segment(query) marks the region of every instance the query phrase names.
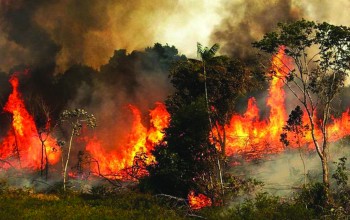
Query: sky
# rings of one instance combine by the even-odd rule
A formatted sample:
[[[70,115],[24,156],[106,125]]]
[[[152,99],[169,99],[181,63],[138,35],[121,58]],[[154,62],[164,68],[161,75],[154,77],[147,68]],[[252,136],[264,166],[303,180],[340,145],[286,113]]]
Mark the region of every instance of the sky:
[[[329,1],[325,0],[264,0],[155,0],[151,1],[137,0],[91,0],[87,1],[71,0],[0,0],[0,70],[8,72],[13,66],[20,64],[35,65],[44,62],[54,60],[57,65],[56,72],[62,72],[74,63],[81,63],[97,68],[106,63],[113,54],[114,50],[124,48],[130,52],[134,50],[141,50],[152,45],[157,42],[176,46],[182,54],[192,57],[196,57],[196,42],[209,46],[216,42],[222,46],[220,53],[245,58],[251,55],[251,42],[259,39],[268,31],[272,31],[277,22],[283,22],[303,18],[321,22],[325,21],[338,25],[350,25],[350,20],[347,9],[350,8],[350,1],[346,0]]]

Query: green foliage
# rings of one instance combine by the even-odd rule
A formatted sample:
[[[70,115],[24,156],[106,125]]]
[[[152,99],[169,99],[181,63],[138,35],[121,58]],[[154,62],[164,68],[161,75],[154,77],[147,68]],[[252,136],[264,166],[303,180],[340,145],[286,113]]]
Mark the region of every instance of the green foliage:
[[[300,107],[301,106],[297,106],[294,110],[292,110],[287,121],[287,124],[283,127],[283,131],[284,131],[281,135],[280,141],[287,146],[289,146],[290,142],[288,138],[288,134],[293,136],[292,137],[298,146],[300,146],[301,142],[301,138],[305,137],[305,133],[309,128],[309,126],[303,122],[302,118],[303,116],[303,112]]]
[[[246,179],[235,176],[233,174],[225,173],[223,179],[225,183],[226,191],[226,195],[225,193],[226,200],[230,201],[233,200],[238,197],[244,195],[249,195],[255,192],[263,187],[264,183],[255,179],[251,178]]]
[[[0,179],[0,194],[5,193],[7,192],[5,191],[7,191],[9,186],[7,181],[4,179]]]
[[[332,99],[337,94],[344,85],[345,78],[349,74],[350,66],[349,62],[350,58],[350,53],[348,48],[350,47],[350,27],[332,25],[325,22],[321,23],[317,23],[310,21],[300,20],[289,23],[279,23],[277,31],[265,34],[262,40],[253,43],[253,46],[258,48],[268,53],[273,54],[277,52],[280,47],[284,47],[284,51],[289,57],[293,58],[298,71],[292,70],[288,74],[287,78],[304,81],[306,88],[318,96],[322,101],[327,102]]]
[[[335,172],[332,176],[332,178],[336,180],[338,186],[341,187],[345,187],[347,186],[348,178],[346,170],[346,164],[347,158],[345,157],[341,157],[343,158],[339,158],[339,162],[334,164],[337,166]]]
[[[247,220],[254,220],[256,219],[267,220],[292,219],[298,220],[301,219],[313,219],[318,215],[315,215],[313,211],[308,209],[302,204],[291,201],[286,201],[278,197],[270,195],[266,193],[258,193],[255,199],[250,199],[246,201],[231,208],[209,208],[201,211],[200,214],[201,214],[209,219],[224,219]]]
[[[215,44],[211,47],[204,47],[203,49],[203,45],[201,43],[197,42],[197,54],[202,60],[206,62],[213,58],[219,49],[220,48],[219,44]]]
[[[213,158],[216,154],[216,150],[209,140],[209,126],[206,108],[203,100],[197,100],[197,102],[184,106],[171,116],[171,121],[169,126],[165,131],[165,135],[164,142],[156,147],[152,153],[154,155],[157,162],[147,168],[149,172],[150,176],[141,181],[141,187],[146,188],[150,187],[154,193],[163,193],[178,196],[185,198],[190,190],[199,189],[203,192],[207,186],[206,181],[213,172]]]
[[[219,129],[218,125],[222,126],[226,124],[233,113],[236,99],[252,87],[254,80],[252,75],[240,61],[223,56],[214,56],[220,47],[216,43],[210,48],[204,47],[198,42],[196,51],[202,60],[181,60],[171,69],[170,79],[176,91],[166,101],[167,108],[171,115],[170,125],[165,131],[164,142],[155,148],[153,154],[157,162],[148,167],[150,176],[141,181],[141,187],[145,189],[151,188],[153,192],[162,193],[183,197],[187,196],[189,190],[194,190],[205,194],[213,199],[223,192],[219,192],[219,184],[225,165],[221,158],[225,157],[224,152],[224,137],[212,138],[211,133],[214,128]],[[223,152],[218,152],[215,145],[219,142]]]
[[[138,87],[143,83],[137,78],[143,74],[151,76],[166,77],[169,71],[176,61],[183,60],[187,57],[178,54],[178,50],[174,46],[164,45],[157,43],[152,47],[145,48],[145,51],[133,51],[129,53],[124,49],[120,49],[115,51],[113,56],[109,60],[108,64],[101,66],[101,70],[98,78],[101,82],[114,88],[118,88],[118,91],[125,90],[130,95],[134,95],[138,91]]]
[[[334,197],[335,206],[343,212],[349,214],[350,214],[350,188],[348,185],[348,177],[346,164],[347,158],[345,157],[341,157],[343,158],[339,158],[339,162],[335,163],[336,165],[336,169],[332,176],[332,178],[336,181],[337,185],[334,192],[333,199]]]
[[[112,197],[105,197],[104,199],[88,198],[80,194],[69,194],[64,196],[64,197],[58,194],[34,194],[17,190],[17,191],[8,192],[5,194],[0,194],[0,207],[1,219],[87,219],[183,219],[184,217],[177,214],[175,210],[172,210],[158,203],[154,197],[146,194],[141,194],[129,192],[127,193],[121,193]]]
[[[206,79],[208,95],[208,99],[210,110],[212,120],[220,123],[220,125],[227,123],[227,121],[233,113],[236,99],[246,92],[257,86],[258,83],[251,72],[249,72],[243,63],[238,60],[229,58],[224,56],[217,56],[206,61]],[[202,62],[195,60],[185,60],[177,63],[171,72],[170,76],[171,82],[176,90],[176,91],[171,98],[166,101],[170,112],[173,112],[182,107],[182,105],[186,105],[201,97],[205,96],[204,86],[205,80],[203,73],[203,67]]]
[[[298,196],[297,201],[303,204],[309,209],[311,209],[318,213],[325,213],[325,208],[327,204],[326,189],[325,185],[322,183],[313,183],[304,187]]]

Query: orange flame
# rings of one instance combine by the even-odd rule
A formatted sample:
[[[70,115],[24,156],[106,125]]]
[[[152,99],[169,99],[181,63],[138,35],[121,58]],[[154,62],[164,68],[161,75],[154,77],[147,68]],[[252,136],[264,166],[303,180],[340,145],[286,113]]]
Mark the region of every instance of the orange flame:
[[[212,200],[203,194],[201,194],[195,195],[194,191],[190,191],[190,193],[188,195],[188,199],[190,207],[193,210],[197,210],[202,208],[207,207],[212,205]]]
[[[269,118],[260,120],[259,109],[254,98],[250,98],[248,101],[248,106],[246,112],[242,115],[237,114],[232,117],[229,124],[225,127],[227,135],[227,154],[231,155],[243,153],[246,154],[261,154],[262,152],[269,153],[282,151],[283,147],[279,141],[281,132],[287,118],[286,111],[284,107],[285,93],[283,89],[283,81],[279,79],[284,76],[288,71],[287,67],[290,62],[284,55],[282,47],[280,51],[272,60],[273,65],[272,70],[273,74],[270,86],[269,93],[267,100],[267,106],[270,107],[270,113]]]
[[[246,158],[260,158],[264,155],[283,151],[284,147],[280,140],[280,136],[286,123],[287,117],[285,106],[285,93],[283,88],[284,84],[281,78],[285,76],[289,71],[288,67],[292,63],[284,53],[284,49],[282,46],[277,55],[272,58],[272,79],[269,90],[269,95],[266,102],[270,110],[269,117],[261,120],[259,114],[259,109],[254,98],[248,99],[248,106],[246,112],[242,115],[235,114],[231,119],[229,124],[225,126],[227,136],[226,151],[228,156],[238,154],[246,156]],[[350,119],[349,110],[343,113],[341,118],[337,119],[332,116],[333,122],[327,128],[329,137],[329,141],[333,142],[350,135]],[[312,137],[310,131],[306,131],[300,143],[297,145],[295,140],[291,142],[291,147],[294,148],[301,146],[308,146],[311,148]],[[322,136],[320,129],[316,127],[315,135],[319,140]],[[309,120],[305,111],[302,120],[307,124]],[[313,121],[317,122],[319,120],[314,115]]]
[[[114,147],[117,150],[107,151],[102,147],[102,143],[95,138],[89,141],[87,145],[86,150],[90,153],[91,157],[98,161],[98,164],[93,165],[93,173],[104,174],[118,173],[120,171],[133,165],[135,156],[140,153],[146,153],[148,157],[146,162],[148,163],[152,161],[150,152],[154,147],[157,144],[163,139],[164,134],[162,133],[163,129],[167,127],[169,122],[170,116],[166,109],[164,104],[157,102],[156,104],[156,108],[150,111],[150,128],[148,129],[142,124],[141,113],[135,106],[129,105],[129,108],[133,115],[133,123],[132,128],[125,143]]]
[[[18,90],[19,83],[15,73],[10,79],[13,90],[8,99],[8,100],[3,109],[6,112],[12,114],[12,129],[8,131],[7,136],[0,143],[0,158],[9,162],[21,162],[12,165],[19,167],[35,169],[39,169],[41,165],[41,149],[42,151],[41,143],[38,137],[38,131],[33,118],[27,111],[23,100]],[[55,140],[49,136],[45,143],[45,150],[47,154],[49,163],[54,164],[58,162],[60,154],[55,149]],[[5,164],[2,168],[8,168],[10,164]]]

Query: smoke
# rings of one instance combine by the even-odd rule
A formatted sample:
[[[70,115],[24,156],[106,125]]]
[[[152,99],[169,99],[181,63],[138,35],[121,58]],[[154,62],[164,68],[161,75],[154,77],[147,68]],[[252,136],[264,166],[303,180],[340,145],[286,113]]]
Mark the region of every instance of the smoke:
[[[9,47],[4,47],[4,37],[0,38],[2,52],[9,55],[10,59],[14,60],[18,57],[19,61],[26,60],[25,63],[37,66],[43,66],[55,64],[55,57],[60,48],[51,38],[45,30],[32,20],[37,9],[43,4],[49,4],[51,1],[36,0],[38,1],[25,1],[17,0],[6,4],[2,2],[0,10],[1,18],[1,35],[6,37],[9,43]],[[15,61],[8,63],[11,64],[15,64]]]
[[[247,162],[242,159],[240,166],[234,166],[231,170],[235,175],[242,176],[249,178],[253,178],[264,183],[263,189],[273,194],[281,196],[285,196],[295,192],[296,189],[300,189],[304,182],[309,183],[322,182],[322,172],[320,159],[311,144],[309,149],[306,147],[292,150],[287,148],[284,153],[272,155],[268,155],[261,160]],[[330,156],[329,160],[330,172],[331,176],[336,168],[336,163],[339,162],[338,158],[345,157],[349,158],[350,154],[348,142],[344,141],[338,141],[340,142],[330,144]],[[335,183],[331,185],[334,187]],[[346,166],[349,167],[348,163]]]
[[[293,5],[291,0],[273,0],[261,1],[257,0],[243,1],[236,1],[230,3],[226,8],[226,16],[222,21],[220,25],[216,27],[212,34],[211,39],[214,42],[219,42],[222,46],[222,52],[244,60],[255,58],[256,51],[252,48],[251,43],[261,38],[263,34],[269,31],[272,31],[277,22],[284,22],[294,20],[298,18],[302,12],[301,10]]]
[[[0,60],[0,69],[7,71],[16,64],[36,64],[46,62],[56,62],[56,72],[63,72],[73,64],[80,63],[85,64],[97,69],[102,65],[107,63],[115,49],[123,48],[129,51],[140,50],[157,42],[175,44],[181,51],[194,54],[196,50],[195,46],[197,41],[206,43],[214,25],[219,24],[220,18],[217,9],[224,0],[214,2],[210,1],[182,0],[158,0],[150,2],[141,0],[125,1],[109,0],[103,1],[93,0],[87,1],[71,0],[47,1],[41,0],[29,1],[19,0],[9,1],[1,0],[0,13],[1,24],[0,29],[0,53],[5,58]]]
[[[128,141],[124,140],[130,135],[131,130],[134,125],[134,117],[129,107],[130,104],[137,107],[142,114],[144,120],[142,122],[145,127],[149,125],[147,121],[149,110],[155,108],[155,102],[165,100],[167,96],[171,94],[172,88],[168,78],[169,70],[176,61],[185,57],[179,55],[176,47],[164,46],[156,44],[143,51],[135,51],[128,53],[124,50],[117,50],[106,65],[101,66],[100,71],[93,73],[88,77],[85,73],[89,71],[77,71],[79,68],[65,73],[64,76],[67,76],[65,80],[68,84],[77,83],[71,88],[76,92],[68,99],[67,108],[69,109],[80,108],[82,105],[89,112],[94,113],[97,119],[99,125],[94,134],[104,142],[107,149],[118,149],[118,146]],[[79,72],[81,72],[81,76],[76,76],[76,78],[68,77]],[[77,79],[83,79],[87,79],[83,82]]]
[[[211,41],[220,43],[222,46],[221,52],[249,61],[254,58],[257,51],[252,48],[251,43],[260,39],[265,33],[275,30],[277,22],[287,22],[303,18],[320,22],[328,22],[337,25],[344,25],[348,26],[350,22],[347,12],[344,8],[350,7],[350,2],[345,0],[331,2],[323,0],[302,1],[300,0],[268,0],[264,1],[254,0],[245,1],[239,0],[229,2],[222,9],[223,18],[220,24],[216,26],[211,35]]]

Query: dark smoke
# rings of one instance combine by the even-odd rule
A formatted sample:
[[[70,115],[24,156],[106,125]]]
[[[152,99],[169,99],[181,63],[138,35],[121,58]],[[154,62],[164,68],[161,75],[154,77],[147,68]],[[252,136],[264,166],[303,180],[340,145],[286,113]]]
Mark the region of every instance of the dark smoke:
[[[214,42],[219,42],[222,46],[221,51],[226,54],[230,54],[234,57],[242,59],[249,62],[256,57],[257,51],[252,48],[251,43],[261,38],[264,33],[271,31],[276,27],[277,22],[285,22],[294,20],[300,17],[302,11],[292,6],[292,0],[268,0],[264,1],[256,0],[250,0],[241,2],[233,1],[227,7],[227,17],[224,18],[219,26],[213,31],[211,39]]]
[[[129,50],[142,49],[157,42],[155,34],[157,30],[164,22],[163,16],[166,11],[172,11],[179,1],[158,1],[148,2],[140,0],[126,1],[108,0],[104,1],[94,0],[85,1],[75,0],[60,0],[56,1],[48,0],[19,0],[7,1],[1,0],[0,17],[1,21],[0,30],[0,53],[12,58],[5,61],[0,61],[0,69],[6,69],[6,71],[15,64],[38,64],[42,65],[56,63],[56,72],[63,72],[73,64],[82,63],[97,68],[106,63],[113,54],[115,48],[125,48]]]
[[[49,66],[54,67],[56,56],[61,47],[54,42],[46,31],[35,22],[34,17],[37,10],[41,5],[48,4],[53,1],[40,0],[30,1],[25,1],[15,0],[6,5],[2,4],[0,9],[1,19],[1,29],[3,33],[9,41],[14,43],[21,48],[29,52],[28,57],[26,57],[26,64],[37,66]]]

